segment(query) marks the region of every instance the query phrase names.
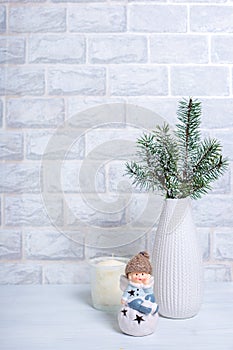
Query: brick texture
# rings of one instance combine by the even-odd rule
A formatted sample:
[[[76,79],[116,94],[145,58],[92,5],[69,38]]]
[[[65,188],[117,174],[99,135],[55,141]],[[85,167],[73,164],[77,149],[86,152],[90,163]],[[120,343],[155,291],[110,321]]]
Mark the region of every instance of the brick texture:
[[[192,31],[197,32],[222,32],[220,33],[226,32],[233,33],[233,9],[232,5],[228,6],[218,6],[212,5],[214,6],[195,6],[191,7],[190,12],[190,27]]]
[[[64,100],[55,98],[53,99],[25,99],[9,99],[6,106],[7,110],[6,121],[8,127],[15,128],[54,128],[63,122],[64,118]]]
[[[212,96],[225,96],[229,95],[230,89],[229,74],[229,70],[227,67],[211,66],[202,67],[197,66],[189,67],[191,66],[182,67],[171,67],[171,90],[174,95],[183,95],[187,96],[190,90],[196,96]]]
[[[166,122],[173,127],[177,121],[176,110],[178,101],[183,97],[196,96],[202,103],[202,135],[218,138],[221,142],[224,155],[229,158],[229,170],[214,183],[212,191],[201,199],[192,202],[194,215],[207,281],[233,281],[233,143],[232,139],[233,125],[232,113],[233,109],[233,0],[162,0],[158,1],[56,0],[1,0],[0,9],[0,239],[0,284],[75,283],[90,283],[88,258],[103,255],[129,256],[147,248],[150,253],[163,198],[134,188],[125,173],[125,162],[131,159],[136,149],[135,141],[144,131],[153,129],[156,124]]]
[[[125,35],[117,36],[97,36],[89,38],[89,61],[92,63],[103,63],[107,64],[112,63],[142,63],[147,61],[147,41],[146,37],[142,36]]]
[[[110,32],[126,32],[126,11],[125,7],[118,5],[114,5],[114,4],[110,6],[101,4],[91,5],[93,4],[90,4],[77,7],[70,7],[68,14],[68,27],[69,31],[74,32],[91,32],[95,33],[97,32],[101,33]]]
[[[207,37],[196,35],[180,35],[168,34],[160,36],[161,35],[151,36],[151,61],[155,63],[172,63],[170,64],[178,63],[176,64],[191,63],[208,63],[208,46]]]
[[[24,38],[10,37],[3,37],[5,38],[0,38],[0,64],[4,63],[8,63],[19,64],[25,63],[25,40]]]
[[[56,32],[64,32],[66,29],[66,9],[48,6],[21,6],[17,7],[11,7],[9,15],[9,26],[10,32],[17,33],[21,33]]]
[[[110,79],[111,93],[112,95],[125,96],[129,95],[133,96],[150,95],[166,95],[168,91],[167,80],[167,71],[165,67],[149,67],[145,66],[141,67],[136,66],[134,67],[127,67],[123,66],[114,68],[116,67],[110,69]]]
[[[165,32],[174,33],[179,33],[186,32],[187,28],[187,9],[185,6],[181,6],[147,5],[143,5],[130,5],[129,10],[129,29],[135,32],[158,32],[162,33]]]
[[[58,70],[54,69],[51,69],[48,74],[48,87],[50,95],[104,95],[105,91],[105,77],[106,73],[104,68],[91,68],[90,67],[77,69],[77,68],[69,69],[71,68],[66,68]]]
[[[41,36],[31,36],[29,40],[29,59],[30,63],[71,63],[76,64],[81,63],[85,63],[85,41],[83,36],[75,35],[70,36],[64,35],[45,35]],[[61,47],[63,48],[61,51]]]
[[[0,68],[0,94],[3,95],[43,95],[45,91],[45,85],[44,70],[35,68],[27,67],[17,67],[12,67],[4,68]]]

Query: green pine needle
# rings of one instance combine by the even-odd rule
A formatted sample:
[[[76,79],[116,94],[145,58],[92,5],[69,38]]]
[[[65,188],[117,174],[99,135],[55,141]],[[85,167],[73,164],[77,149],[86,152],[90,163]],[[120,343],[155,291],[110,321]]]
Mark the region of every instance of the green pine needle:
[[[174,134],[170,129],[168,123],[161,126],[157,125],[154,131],[148,134],[144,133],[137,141],[137,150],[136,154],[138,161],[126,162],[126,174],[131,177],[135,186],[143,189],[154,191],[160,191],[167,198],[184,198],[189,196],[194,199],[199,198],[211,189],[211,183],[219,178],[228,168],[228,160],[222,156],[222,149],[220,143],[215,139],[205,139],[201,142],[201,134],[200,130],[201,118],[201,103],[197,100],[190,99],[188,100],[184,99],[179,102],[177,113],[178,122]]]

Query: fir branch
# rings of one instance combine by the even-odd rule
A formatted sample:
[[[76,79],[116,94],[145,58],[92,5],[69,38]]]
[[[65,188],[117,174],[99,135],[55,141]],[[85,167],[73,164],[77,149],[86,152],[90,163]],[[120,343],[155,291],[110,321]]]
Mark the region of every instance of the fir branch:
[[[197,100],[193,100],[190,97],[189,101],[184,99],[180,103],[178,108],[177,115],[179,122],[176,126],[177,128],[176,134],[179,141],[180,159],[180,168],[182,168],[182,176],[184,181],[188,181],[190,173],[190,167],[192,160],[196,155],[197,146],[200,141],[200,130],[199,132],[200,123],[201,109],[200,104]]]
[[[198,161],[197,162],[193,167],[193,171],[198,171],[202,169],[203,166],[205,166],[210,163],[211,164],[221,157],[221,146],[219,142],[215,139],[205,139],[200,143],[197,156]]]
[[[196,100],[189,99],[180,101],[177,113],[178,121],[174,135],[170,130],[169,125],[156,126],[155,130],[148,134],[144,133],[137,141],[137,150],[136,154],[139,160],[126,163],[126,175],[129,175],[133,180],[133,185],[153,191],[158,190],[165,194],[166,198],[181,198],[190,197],[196,199],[207,193],[211,188],[210,184],[214,181],[226,171],[228,166],[228,160],[222,156],[222,151],[220,143],[214,139],[206,139],[202,142],[200,135],[201,107],[201,103]]]

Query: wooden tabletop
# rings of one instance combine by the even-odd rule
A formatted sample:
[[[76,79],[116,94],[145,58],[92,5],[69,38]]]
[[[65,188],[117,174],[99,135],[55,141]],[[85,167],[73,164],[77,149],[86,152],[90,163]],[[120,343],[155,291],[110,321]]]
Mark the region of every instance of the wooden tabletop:
[[[134,337],[125,335],[120,332],[117,321],[116,313],[108,313],[94,309],[91,304],[90,291],[90,285],[18,285],[14,286],[10,285],[0,286],[0,350],[7,350],[114,350],[138,350],[148,349],[165,350],[169,349],[190,350],[233,350],[233,283],[208,283],[205,287],[204,301],[199,314],[194,318],[186,320],[173,320],[160,317],[157,330],[154,334],[143,337]]]

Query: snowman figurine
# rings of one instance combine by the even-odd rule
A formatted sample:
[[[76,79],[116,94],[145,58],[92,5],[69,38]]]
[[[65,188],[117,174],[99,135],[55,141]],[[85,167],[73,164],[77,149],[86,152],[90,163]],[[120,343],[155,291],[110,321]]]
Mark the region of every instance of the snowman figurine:
[[[120,329],[127,334],[135,336],[143,336],[148,335],[154,332],[156,328],[158,319],[158,305],[156,304],[155,297],[153,293],[153,289],[154,279],[152,275],[152,267],[149,258],[149,253],[142,251],[131,259],[126,266],[125,271],[125,275],[121,275],[120,280],[120,287],[123,292],[121,302],[122,306],[118,314],[118,321]]]

